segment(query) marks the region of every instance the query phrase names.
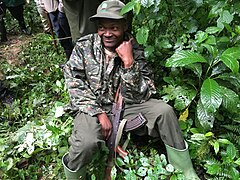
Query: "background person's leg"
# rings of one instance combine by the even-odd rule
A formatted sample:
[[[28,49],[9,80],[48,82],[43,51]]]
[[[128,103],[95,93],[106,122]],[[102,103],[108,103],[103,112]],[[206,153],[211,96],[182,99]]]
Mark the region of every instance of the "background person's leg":
[[[70,29],[68,22],[68,21],[65,14],[61,12],[59,12],[58,15],[58,21],[60,26],[62,30],[62,36],[67,39],[65,39],[61,40],[61,43],[64,48],[67,58],[68,60],[70,57],[74,46],[73,45]]]
[[[7,7],[7,8],[10,12],[13,17],[18,21],[20,29],[22,33],[30,35],[32,33],[26,28],[26,24],[25,23],[23,14],[24,10],[23,6],[24,6],[23,4],[15,7]]]
[[[72,1],[67,0],[63,0],[64,8],[70,27],[72,36],[74,43],[81,37],[88,34],[97,32],[97,27],[95,23],[90,21],[88,18],[96,13],[96,12],[98,5],[103,1],[101,0],[80,0],[82,1],[76,0],[70,0]]]
[[[4,19],[2,18],[0,18],[0,28],[1,38],[1,42],[6,42],[7,40],[7,35],[5,25]]]
[[[7,36],[5,24],[4,19],[5,9],[6,11],[5,6],[3,2],[0,2],[0,26],[1,40],[0,38],[1,42],[3,42],[7,41]]]
[[[51,12],[49,13],[49,17],[51,21],[54,31],[56,34],[56,35],[59,39],[59,41],[65,52],[67,58],[68,60],[70,56],[73,48],[72,42],[67,39],[62,39],[60,38],[65,38],[67,37],[60,24],[59,17],[60,12],[57,10],[58,11]],[[60,16],[61,18],[61,15]]]
[[[44,32],[47,33],[51,33],[51,29],[50,20],[48,17],[47,11],[45,9],[44,4],[41,3],[41,1],[36,1],[36,4],[37,10],[40,16],[42,23]]]

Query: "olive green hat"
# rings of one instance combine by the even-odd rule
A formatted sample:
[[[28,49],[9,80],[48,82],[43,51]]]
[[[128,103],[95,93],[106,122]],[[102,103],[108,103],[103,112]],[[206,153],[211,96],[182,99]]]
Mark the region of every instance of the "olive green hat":
[[[120,13],[122,9],[125,5],[124,3],[118,0],[106,0],[108,1],[104,1],[98,6],[97,13],[89,18],[92,22],[93,21],[99,18],[116,19],[127,19],[127,15],[126,14],[122,15]]]

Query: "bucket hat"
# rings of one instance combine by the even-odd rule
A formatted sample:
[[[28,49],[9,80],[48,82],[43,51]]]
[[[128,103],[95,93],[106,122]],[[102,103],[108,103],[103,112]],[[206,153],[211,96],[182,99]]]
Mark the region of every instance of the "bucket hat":
[[[125,5],[124,3],[118,0],[106,0],[108,1],[103,1],[98,7],[97,9],[97,13],[89,18],[92,22],[93,21],[99,18],[116,19],[127,19],[127,15],[125,14],[123,15],[120,13],[122,9]]]

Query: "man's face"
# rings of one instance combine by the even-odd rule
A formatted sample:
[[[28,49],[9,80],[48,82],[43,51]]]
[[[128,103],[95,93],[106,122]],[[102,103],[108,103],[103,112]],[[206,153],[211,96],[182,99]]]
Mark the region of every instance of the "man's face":
[[[115,51],[116,48],[122,43],[124,35],[124,33],[127,29],[127,25],[125,20],[121,20],[105,19],[101,18],[103,19],[99,19],[98,30],[98,35],[101,37],[104,47],[111,51]]]

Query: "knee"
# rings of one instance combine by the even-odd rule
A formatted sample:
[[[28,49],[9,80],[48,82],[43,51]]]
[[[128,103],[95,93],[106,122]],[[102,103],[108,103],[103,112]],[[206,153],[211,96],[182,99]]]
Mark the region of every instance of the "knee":
[[[157,120],[158,120],[159,125],[164,125],[164,127],[169,126],[175,126],[177,123],[178,122],[177,117],[174,111],[173,107],[165,103],[161,103],[158,108]]]
[[[98,144],[97,141],[92,138],[93,139],[89,138],[86,138],[84,141],[83,146],[81,148],[83,152],[87,152],[88,154],[93,153],[99,150]]]
[[[154,107],[155,110],[157,114],[164,116],[174,115],[175,113],[173,107],[162,101]]]
[[[82,137],[77,137],[71,136],[69,139],[69,143],[72,149],[74,149],[75,152],[84,153],[88,153],[96,151],[97,147],[98,149],[98,144],[96,140],[94,138]]]
[[[89,138],[82,138],[77,140],[70,137],[69,140],[70,145],[69,154],[69,159],[68,164],[67,166],[72,170],[76,170],[80,169],[87,164],[91,162],[92,159],[94,154],[98,151],[98,147],[96,141],[93,140]]]
[[[161,105],[162,113],[165,114],[169,115],[170,114],[175,114],[173,107],[165,103]]]

